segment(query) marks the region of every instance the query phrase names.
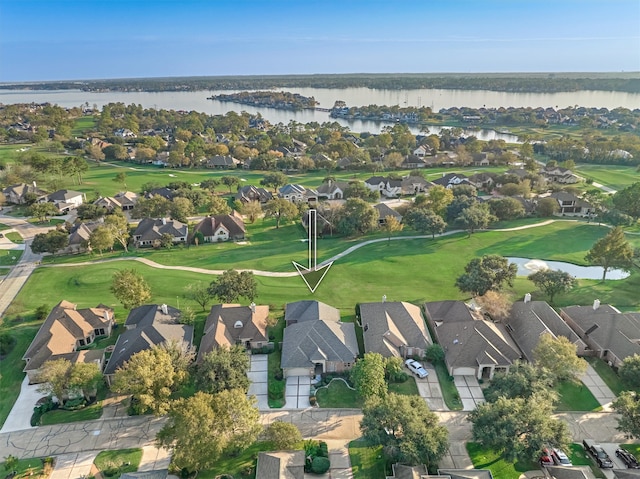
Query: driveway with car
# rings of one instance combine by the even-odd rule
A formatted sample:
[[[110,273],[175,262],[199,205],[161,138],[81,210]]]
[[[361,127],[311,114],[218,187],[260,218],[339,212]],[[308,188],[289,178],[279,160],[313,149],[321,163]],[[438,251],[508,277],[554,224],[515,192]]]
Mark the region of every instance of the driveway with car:
[[[427,363],[423,366],[428,373],[428,376],[422,379],[414,376],[418,390],[420,396],[425,399],[426,403],[432,411],[446,411],[450,410],[445,405],[441,389],[435,369],[429,364]]]

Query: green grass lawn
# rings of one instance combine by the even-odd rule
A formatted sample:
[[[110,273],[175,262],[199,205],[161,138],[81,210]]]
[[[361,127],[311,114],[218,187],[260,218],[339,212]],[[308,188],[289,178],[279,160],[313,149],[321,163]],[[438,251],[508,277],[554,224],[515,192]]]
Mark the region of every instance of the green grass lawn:
[[[462,402],[460,398],[459,393],[455,385],[453,380],[449,374],[444,363],[440,362],[434,365],[442,392],[444,401],[447,407],[451,410],[462,410]]]
[[[13,231],[15,232],[10,232],[5,234],[5,237],[14,243],[19,244],[25,243],[24,242],[24,240],[20,234],[20,233]]]
[[[12,266],[18,263],[23,253],[23,250],[0,250],[0,266]]]
[[[2,231],[12,228],[12,227],[5,224],[0,223],[0,231]]]
[[[562,381],[555,388],[559,395],[559,400],[556,406],[556,411],[598,411],[602,409],[601,405],[586,386],[581,382]]]
[[[479,443],[471,442],[467,442],[466,447],[474,467],[478,469],[489,469],[494,479],[518,479],[522,473],[532,470],[539,470],[540,467],[535,459],[528,463],[518,462],[515,463],[507,461],[500,455],[493,451],[483,448]]]
[[[93,462],[96,468],[102,472],[103,477],[110,477],[119,476],[125,473],[136,472],[141,462],[143,452],[141,448],[133,448],[131,449],[113,450],[103,451],[98,454]],[[108,475],[113,472],[112,476]]]
[[[352,467],[353,479],[385,479],[386,476],[385,472],[386,462],[383,456],[382,450],[382,446],[371,446],[363,440],[354,440],[349,443],[349,455]]]
[[[620,444],[620,448],[624,449],[632,453],[636,458],[640,459],[640,444]]]
[[[41,419],[41,425],[50,425],[93,420],[99,419],[102,414],[102,407],[101,402],[97,402],[86,407],[85,408],[72,411],[68,411],[63,409],[58,409],[46,412]]]
[[[87,132],[95,128],[97,122],[96,117],[87,115],[89,116],[83,116],[75,120],[74,125],[71,132],[72,136],[86,136]]]
[[[640,181],[640,173],[635,166],[610,165],[578,164],[575,169],[575,173],[586,178],[591,179],[598,183],[616,190],[622,189],[636,182]]]
[[[213,479],[222,474],[229,474],[235,478],[246,479],[251,479],[255,478],[255,471],[258,453],[265,451],[271,451],[275,450],[273,446],[270,442],[262,441],[258,441],[253,444],[236,456],[229,456],[223,457],[216,461],[215,467],[207,470],[199,471],[198,478],[205,479]]]
[[[358,408],[362,407],[362,402],[356,393],[356,391],[349,388],[344,381],[338,379],[332,381],[328,386],[320,388],[316,391],[316,396],[319,407],[324,408]]]
[[[391,394],[391,392],[404,395],[419,395],[418,388],[414,376],[409,376],[407,380],[403,382],[399,383],[393,382],[388,382],[388,390]]]
[[[44,478],[43,471],[43,464],[41,458],[23,458],[18,460],[18,462],[14,468],[17,473],[14,479],[37,479]],[[0,462],[0,471],[2,471],[3,477],[11,471],[7,470],[5,466],[5,461]],[[3,453],[1,458],[6,459],[6,457]]]
[[[603,471],[595,464],[590,455],[586,452],[581,444],[577,443],[573,443],[569,445],[567,452],[565,451],[574,466],[578,466],[585,465],[590,466],[595,476],[602,479],[606,477]]]
[[[625,387],[617,373],[604,361],[598,358],[590,357],[591,358],[586,358],[589,363],[606,384],[616,396],[622,392],[630,388]]]

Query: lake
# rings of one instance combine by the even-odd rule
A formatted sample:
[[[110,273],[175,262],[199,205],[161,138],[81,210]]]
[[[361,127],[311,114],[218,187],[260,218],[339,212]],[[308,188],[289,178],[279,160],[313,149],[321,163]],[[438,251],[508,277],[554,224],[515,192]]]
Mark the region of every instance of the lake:
[[[546,107],[561,108],[577,105],[585,107],[605,107],[611,109],[619,107],[640,108],[640,94],[618,92],[588,91],[557,93],[520,93],[467,90],[420,89],[416,90],[379,90],[364,88],[329,89],[311,88],[287,88],[286,91],[314,98],[325,108],[331,108],[336,100],[345,101],[348,106],[382,105],[429,106],[435,111],[452,107]],[[314,110],[292,111],[264,108],[205,99],[210,96],[222,93],[233,93],[238,91],[152,92],[86,92],[78,90],[33,90],[0,90],[0,103],[4,104],[49,102],[64,107],[80,106],[86,103],[100,107],[108,103],[140,104],[145,108],[196,111],[213,115],[226,113],[230,111],[245,111],[252,114],[259,113],[273,124],[282,123],[286,124],[293,120],[300,123],[336,121],[356,132],[379,133],[386,123],[369,121],[336,119],[332,120],[328,113]],[[482,140],[503,139],[508,142],[516,142],[516,136],[496,132],[492,130],[469,131],[465,134],[475,136]],[[431,127],[429,133],[438,133],[438,127]],[[419,128],[413,127],[412,133],[420,133]]]
[[[512,257],[508,257],[509,263],[515,263],[518,267],[517,276],[527,276],[541,269],[551,269],[566,272],[578,279],[586,279],[601,280],[603,273],[603,268],[598,266],[580,266],[573,264],[564,262]],[[616,280],[628,278],[629,273],[625,271],[617,269],[610,269],[607,273],[606,280]]]

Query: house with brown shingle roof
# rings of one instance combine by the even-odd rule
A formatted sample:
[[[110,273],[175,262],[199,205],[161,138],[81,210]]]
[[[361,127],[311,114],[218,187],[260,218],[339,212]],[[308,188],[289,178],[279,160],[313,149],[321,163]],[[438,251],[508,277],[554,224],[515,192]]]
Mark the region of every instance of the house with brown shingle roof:
[[[22,359],[28,362],[23,370],[28,375],[30,383],[38,383],[38,371],[46,361],[64,358],[72,362],[97,362],[101,370],[104,357],[104,350],[81,350],[81,348],[91,345],[99,337],[105,337],[110,335],[114,322],[113,310],[103,305],[92,308],[77,309],[76,305],[64,300],[52,309],[24,354]]]
[[[27,194],[32,194],[36,197],[40,197],[47,194],[38,188],[37,187],[34,181],[34,185],[30,185],[23,183],[12,185],[5,188],[2,191],[8,203],[19,204],[25,204],[28,198]]]
[[[201,361],[204,355],[219,347],[230,347],[240,343],[248,350],[255,348],[261,348],[269,343],[266,329],[269,312],[269,305],[257,305],[253,303],[249,306],[242,306],[238,304],[217,304],[212,306],[206,322],[198,353],[197,362]]]
[[[301,450],[295,451],[287,451],[259,452],[256,467],[256,477],[262,479],[304,479],[305,452]]]
[[[203,218],[194,228],[193,234],[200,232],[204,236],[204,241],[209,243],[226,241],[231,240],[237,241],[245,238],[246,231],[243,219],[235,211],[231,214],[225,215],[216,215]]]

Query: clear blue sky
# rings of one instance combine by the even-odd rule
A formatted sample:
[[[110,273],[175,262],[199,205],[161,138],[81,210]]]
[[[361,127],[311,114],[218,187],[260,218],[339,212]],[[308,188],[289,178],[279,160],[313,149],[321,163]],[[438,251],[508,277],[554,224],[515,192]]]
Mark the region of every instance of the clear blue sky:
[[[505,72],[640,71],[640,0],[366,0],[270,0],[256,1],[234,0],[0,0],[0,82],[171,76],[373,72]]]

